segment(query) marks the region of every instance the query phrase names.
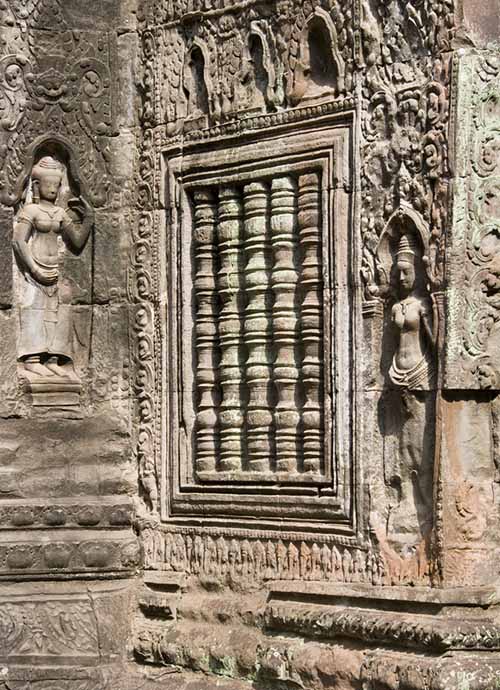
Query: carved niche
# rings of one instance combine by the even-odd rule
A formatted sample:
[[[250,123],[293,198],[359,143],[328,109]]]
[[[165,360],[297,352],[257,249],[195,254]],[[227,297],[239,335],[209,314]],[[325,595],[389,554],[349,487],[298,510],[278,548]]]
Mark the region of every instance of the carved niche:
[[[163,419],[167,419],[162,490],[164,515],[207,513],[207,499],[213,516],[252,513],[258,504],[260,513],[274,519],[289,513],[297,518],[324,517],[331,521],[351,521],[352,417],[354,297],[348,286],[351,279],[349,129],[343,118],[325,116],[299,130],[292,123],[279,130],[268,129],[246,140],[227,139],[219,153],[195,146],[180,151],[174,147],[163,151],[167,198],[171,201],[165,251],[169,258],[165,287],[168,298],[168,317],[163,325]]]
[[[16,370],[26,383],[26,370],[16,364],[20,328],[17,311],[22,283],[17,265],[12,269],[12,236],[15,219],[25,202],[29,179],[42,142],[58,142],[58,152],[52,148],[48,155],[61,156],[64,178],[71,180],[63,205],[73,196],[80,197],[79,184],[84,188],[83,196],[94,209],[99,209],[110,220],[111,203],[124,207],[131,196],[123,170],[114,169],[113,147],[117,141],[115,126],[116,122],[110,75],[115,69],[116,41],[112,34],[94,29],[75,30],[75,18],[69,5],[58,0],[42,0],[26,3],[7,0],[0,9],[0,18],[5,29],[0,50],[0,189],[2,245],[2,315],[8,323],[2,353],[9,372],[2,385],[2,405],[18,414],[31,414],[30,397],[32,393],[29,382],[23,387],[30,390],[29,396],[20,395]],[[93,256],[91,239],[79,255],[66,252],[61,267],[74,289],[70,298],[74,330],[77,334],[74,361],[78,380],[87,370],[86,387],[82,396],[80,381],[65,382],[73,389],[63,405],[75,411],[77,401],[89,403],[90,387],[96,390],[99,385],[87,366],[88,337],[103,337],[104,329],[91,329],[89,312],[94,288],[99,292],[99,277],[95,285],[91,284],[92,261],[96,257],[95,276],[99,276],[102,251]],[[110,381],[114,378],[108,368],[100,379]],[[98,309],[93,314],[97,320],[108,310]],[[99,368],[102,363],[93,361],[90,366]],[[34,404],[43,399],[35,395]]]
[[[342,96],[345,91],[345,64],[338,48],[337,30],[330,14],[320,7],[316,7],[314,12],[309,17],[302,31],[295,68],[289,77],[288,96],[292,106],[303,100],[315,100]]]
[[[87,363],[88,353],[84,344],[89,342],[89,311],[79,310],[75,306],[88,289],[88,276],[76,266],[76,259],[86,245],[93,226],[94,214],[82,191],[74,155],[62,141],[47,139],[32,148],[32,153],[28,158],[28,168],[20,184],[21,194],[14,218],[13,243],[16,279],[16,303],[18,314],[18,377],[30,392],[34,407],[70,407],[79,405],[81,389],[81,374]]]
[[[385,506],[380,501],[374,508],[373,523],[384,524],[389,542],[398,550],[409,545],[416,547],[424,540],[428,540],[432,529],[433,501],[434,438],[437,374],[437,331],[441,294],[430,293],[429,233],[423,218],[405,203],[389,219],[381,235],[376,254],[375,282],[367,287],[373,301],[365,305],[365,318],[370,322],[372,348],[371,367],[379,369],[381,392],[378,404],[378,421],[382,442]],[[375,361],[378,353],[381,361]]]

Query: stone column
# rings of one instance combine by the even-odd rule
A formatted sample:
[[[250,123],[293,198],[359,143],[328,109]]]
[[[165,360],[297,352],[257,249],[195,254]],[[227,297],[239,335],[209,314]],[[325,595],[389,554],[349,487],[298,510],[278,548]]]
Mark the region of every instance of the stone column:
[[[248,459],[248,469],[252,471],[265,471],[271,469],[270,463],[273,452],[271,434],[273,418],[270,407],[270,387],[272,368],[271,364],[270,337],[271,330],[269,278],[270,268],[270,249],[268,233],[268,189],[266,183],[256,182],[245,186],[244,190],[246,267],[244,272],[247,303],[245,311],[244,334],[244,341],[248,351],[246,374],[249,396],[246,417],[246,424]]]
[[[301,260],[300,286],[302,290],[302,301],[300,315],[300,329],[304,352],[302,360],[301,375],[306,400],[303,409],[303,466],[305,471],[316,472],[320,471],[322,450],[322,422],[320,397],[321,393],[322,373],[321,351],[322,343],[321,245],[320,214],[320,180],[317,172],[298,177],[298,222],[300,247],[302,251]]]
[[[218,362],[216,316],[217,312],[215,230],[217,215],[216,198],[214,192],[208,189],[195,191],[193,195],[194,209],[194,249],[195,271],[194,285],[196,305],[196,332],[195,339],[197,355],[196,376],[196,391],[198,398],[196,421],[196,469],[200,471],[214,471],[216,467],[216,458],[218,450],[218,420],[217,411],[219,400],[216,375]]]
[[[243,227],[240,191],[234,186],[220,188],[219,195],[219,220],[217,229],[220,264],[218,275],[219,292],[222,302],[218,325],[221,351],[220,374],[220,384],[222,392],[222,402],[220,408],[220,470],[225,471],[240,470],[243,453],[243,443],[242,436],[243,418],[241,345],[243,329],[241,283],[242,279],[241,266],[241,244]]]
[[[296,181],[288,176],[274,179],[272,183],[271,206],[271,225],[274,262],[271,278],[275,299],[272,312],[273,318],[274,341],[276,352],[273,374],[274,382],[278,392],[278,402],[275,409],[276,447],[276,468],[278,472],[296,472],[298,467],[298,428],[300,417],[297,405],[297,384],[299,375],[296,356],[297,332],[296,292],[298,275],[295,262],[297,246],[296,237]]]

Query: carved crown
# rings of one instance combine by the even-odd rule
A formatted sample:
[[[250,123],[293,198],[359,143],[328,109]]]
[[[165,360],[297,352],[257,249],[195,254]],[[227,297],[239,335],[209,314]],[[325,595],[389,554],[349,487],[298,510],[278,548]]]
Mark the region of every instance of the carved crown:
[[[43,177],[52,176],[56,176],[62,179],[63,175],[63,167],[60,161],[51,156],[44,156],[36,163],[32,170],[32,179],[39,180]]]

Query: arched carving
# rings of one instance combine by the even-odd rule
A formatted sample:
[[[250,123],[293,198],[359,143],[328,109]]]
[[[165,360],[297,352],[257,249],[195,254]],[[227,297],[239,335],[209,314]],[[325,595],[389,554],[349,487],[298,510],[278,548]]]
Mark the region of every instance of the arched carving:
[[[345,90],[345,64],[338,48],[337,31],[330,15],[321,8],[316,8],[314,13],[310,15],[302,32],[299,51],[299,56],[293,76],[293,84],[288,96],[293,106],[304,99],[315,99],[325,97],[335,97],[343,94]]]
[[[249,54],[251,88],[250,89],[251,106],[255,107],[264,106],[269,102],[270,80],[268,55],[266,61],[266,49],[262,37],[256,33],[249,34],[249,44],[248,48]]]
[[[197,120],[202,117],[209,115],[210,109],[210,98],[212,93],[211,84],[208,67],[209,63],[209,54],[205,44],[200,39],[195,38],[186,53],[183,74],[183,88],[186,100],[186,118],[190,120]]]
[[[83,250],[89,238],[94,219],[94,211],[83,194],[77,165],[70,147],[59,138],[42,137],[31,145],[23,173],[16,185],[15,215],[13,237],[13,247],[16,260],[16,303],[19,315],[18,364],[19,377],[32,396],[33,404],[37,406],[63,408],[78,405],[81,391],[80,354],[82,335],[74,311],[75,293],[81,293],[81,287],[75,279],[73,261]]]
[[[64,137],[60,135],[52,134],[51,135],[38,137],[27,149],[23,171],[14,184],[10,204],[17,208],[25,196],[32,169],[36,161],[46,155],[55,157],[63,162],[67,171],[68,183],[73,195],[87,197],[87,193],[86,186],[81,174],[78,159],[70,142]]]
[[[429,230],[422,216],[409,205],[403,203],[390,217],[380,237],[377,249],[374,282],[368,287],[368,291],[375,296],[386,297],[394,288],[394,283],[392,273],[394,266],[394,259],[401,237],[406,234],[414,235],[421,246],[421,258],[428,282],[432,282],[431,269],[429,258]]]
[[[283,103],[284,96],[283,87],[283,73],[281,63],[277,60],[276,47],[274,44],[274,39],[267,24],[262,24],[258,22],[252,22],[250,30],[250,52],[252,55],[252,43],[258,49],[260,44],[261,49],[262,69],[265,71],[267,83],[265,85],[264,96],[267,104],[270,109],[274,109],[280,107]],[[258,81],[258,76],[256,72],[256,81]],[[255,65],[255,58],[253,58],[254,63]]]

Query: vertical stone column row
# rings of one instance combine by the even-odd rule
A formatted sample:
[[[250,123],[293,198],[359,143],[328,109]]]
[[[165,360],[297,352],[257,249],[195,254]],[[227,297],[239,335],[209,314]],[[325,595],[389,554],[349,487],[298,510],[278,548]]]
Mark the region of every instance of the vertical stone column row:
[[[322,310],[320,174],[310,173],[296,177],[285,175],[272,179],[193,192],[196,320],[195,325],[197,406],[196,433],[196,468],[198,472],[276,472],[291,474],[302,472],[322,472],[323,422],[321,404],[323,372],[322,353],[323,325]]]
[[[246,301],[244,332],[244,340],[248,354],[246,365],[246,381],[249,396],[246,414],[246,434],[249,471],[271,471],[270,463],[273,454],[272,441],[272,428],[273,418],[270,405],[270,392],[272,370],[271,363],[271,327],[269,277],[271,260],[268,230],[269,197],[267,184],[256,182],[245,186],[243,192],[246,267],[244,275]]]
[[[321,401],[322,362],[321,354],[322,335],[322,300],[320,208],[320,178],[318,172],[299,176],[298,185],[298,217],[299,239],[301,250],[301,274],[300,285],[303,297],[300,314],[300,336],[303,347],[303,354],[301,376],[305,401],[302,412],[303,436],[303,469],[307,472],[319,472],[321,465],[322,430]]]
[[[218,224],[217,230],[220,265],[218,276],[218,287],[222,305],[219,315],[219,339],[221,351],[220,374],[220,385],[222,393],[222,401],[220,407],[220,470],[225,471],[240,470],[243,456],[243,438],[242,429],[244,419],[242,409],[243,405],[242,366],[242,276],[242,235],[243,229],[241,196],[238,187],[228,186],[219,189]]]
[[[218,366],[217,321],[218,313],[216,283],[216,238],[217,204],[214,192],[207,189],[195,191],[193,195],[194,215],[194,241],[195,277],[194,284],[196,307],[195,334],[195,345],[197,353],[196,381],[198,400],[196,423],[196,467],[198,471],[215,471],[218,452],[218,412],[219,400],[217,376]]]
[[[296,293],[298,277],[295,262],[297,248],[296,235],[296,182],[293,177],[285,176],[273,179],[271,187],[271,233],[274,256],[274,264],[271,275],[271,283],[275,298],[272,311],[274,344],[276,354],[273,373],[273,378],[278,394],[278,401],[275,408],[276,471],[281,472],[296,472],[298,468],[298,428],[300,417],[298,408],[297,383],[299,375],[296,358],[297,336],[297,326]]]

